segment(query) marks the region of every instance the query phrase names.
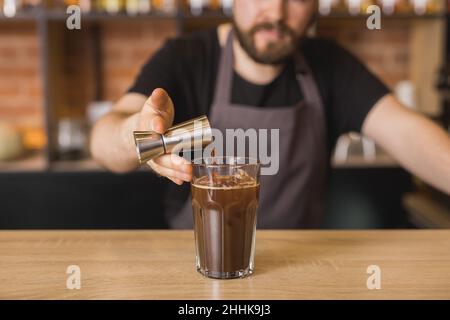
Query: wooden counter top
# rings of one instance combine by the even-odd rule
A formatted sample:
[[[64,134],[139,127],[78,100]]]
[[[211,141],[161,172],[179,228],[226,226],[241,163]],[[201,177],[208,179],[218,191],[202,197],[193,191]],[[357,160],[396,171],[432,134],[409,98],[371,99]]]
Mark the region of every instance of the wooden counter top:
[[[235,280],[213,280],[204,278],[195,271],[194,237],[191,231],[0,231],[0,299],[19,299],[282,299],[406,299],[425,298],[450,299],[450,230],[444,231],[257,231],[256,271],[250,278]],[[81,269],[81,290],[66,289],[66,270],[69,265],[78,265]],[[371,265],[378,265],[381,269],[381,290],[368,290],[366,283],[368,277],[367,268]]]

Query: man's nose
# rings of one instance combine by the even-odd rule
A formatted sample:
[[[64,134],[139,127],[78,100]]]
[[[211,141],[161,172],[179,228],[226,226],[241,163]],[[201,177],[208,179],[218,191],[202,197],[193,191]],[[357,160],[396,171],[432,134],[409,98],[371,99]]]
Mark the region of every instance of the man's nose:
[[[272,21],[276,21],[277,22],[282,20],[285,18],[287,2],[286,0],[264,0],[267,1],[266,13],[268,17],[270,17],[271,22]]]

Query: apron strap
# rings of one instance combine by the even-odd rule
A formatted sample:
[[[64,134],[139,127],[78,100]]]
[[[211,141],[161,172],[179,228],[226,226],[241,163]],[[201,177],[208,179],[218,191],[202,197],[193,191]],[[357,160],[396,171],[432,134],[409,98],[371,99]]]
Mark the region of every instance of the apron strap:
[[[234,32],[232,28],[227,37],[225,47],[221,51],[221,55],[219,65],[218,74],[216,78],[216,87],[215,91],[214,104],[226,102],[226,104],[230,102],[232,83],[233,77],[234,63],[233,40],[233,36]]]
[[[301,50],[297,50],[295,55],[296,65],[296,78],[303,95],[303,97],[307,105],[324,110],[322,98],[312,72]]]

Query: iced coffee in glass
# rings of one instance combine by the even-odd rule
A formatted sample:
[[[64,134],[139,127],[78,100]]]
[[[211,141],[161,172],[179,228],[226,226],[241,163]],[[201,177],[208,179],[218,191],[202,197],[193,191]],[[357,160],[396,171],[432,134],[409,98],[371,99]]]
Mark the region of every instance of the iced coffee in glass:
[[[255,236],[260,183],[260,165],[255,159],[234,157],[214,157],[194,161],[193,169],[192,198],[196,252],[196,260],[197,270],[206,277],[221,279],[243,278],[253,273],[254,263]]]

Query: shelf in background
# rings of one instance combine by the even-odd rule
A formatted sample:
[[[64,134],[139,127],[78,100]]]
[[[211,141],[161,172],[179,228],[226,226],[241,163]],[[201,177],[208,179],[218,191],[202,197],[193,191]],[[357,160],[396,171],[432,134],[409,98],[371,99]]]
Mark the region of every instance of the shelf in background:
[[[66,160],[52,161],[49,170],[53,172],[108,172],[108,170],[104,168],[93,159],[88,157],[87,159],[77,160]],[[136,171],[141,171],[145,172],[147,171],[151,171],[150,167],[143,165]]]
[[[0,161],[0,173],[15,172],[27,172],[46,171],[47,169],[54,172],[78,172],[101,171],[107,171],[93,159],[71,160],[52,161],[50,166],[48,168],[45,155],[39,153],[23,159],[12,161]],[[398,163],[387,155],[380,155],[373,161],[368,161],[362,156],[351,156],[345,161],[332,160],[332,167],[336,169],[347,168],[372,168],[399,167]],[[142,166],[138,171],[146,171],[151,170],[145,166]]]
[[[332,161],[332,166],[337,169],[344,168],[375,168],[398,167],[398,163],[390,157],[386,155],[381,155],[377,156],[376,160],[372,161],[367,160],[362,156],[351,156],[345,161]],[[83,159],[85,160],[62,161],[54,161],[51,163],[50,170],[56,172],[75,172],[98,171],[108,171],[92,159]],[[149,167],[144,165],[137,170],[141,171],[150,171]]]
[[[73,173],[80,172],[106,172],[108,171],[94,160],[90,158],[78,160],[66,160],[52,161],[48,167],[44,153],[40,153],[21,159],[12,161],[0,161],[0,173],[18,173],[41,172],[58,172],[62,173],[67,172]],[[137,170],[143,172],[152,170],[147,166],[142,166]]]
[[[65,160],[55,161],[51,162],[50,170],[56,172],[76,172],[99,171],[105,171],[105,169],[100,166],[95,160],[88,158],[89,159],[75,160]]]
[[[416,15],[412,14],[404,14],[382,15],[380,19],[394,20],[398,19],[399,20],[409,20],[426,19],[424,20],[431,19],[444,19],[448,16],[444,13],[437,13],[435,14]],[[367,19],[370,15],[357,15],[343,14],[335,13],[327,16],[323,16],[319,15],[318,17],[319,21],[321,19]]]
[[[388,155],[383,153],[384,154],[378,154],[374,160],[370,160],[366,159],[363,155],[349,155],[347,160],[343,161],[332,159],[331,163],[333,168],[337,169],[346,168],[382,168],[395,167],[399,167],[399,165],[393,158]]]
[[[37,153],[22,159],[7,161],[0,161],[0,173],[19,172],[34,172],[45,171],[47,168],[47,163],[44,153]]]
[[[413,224],[420,228],[450,228],[450,207],[432,196],[425,193],[414,193],[410,194],[407,194],[403,199],[404,208],[409,212],[410,219]]]
[[[178,18],[186,20],[228,20],[232,17],[220,11],[206,12],[200,15],[194,15],[189,12],[179,11],[172,13],[168,13],[156,11],[145,14],[130,15],[125,12],[120,12],[116,14],[92,11],[93,12],[81,12],[81,18],[90,21],[117,20],[130,20],[167,19],[176,19]],[[0,14],[0,22],[10,22],[31,21],[36,20],[41,17],[47,20],[56,21],[66,20],[69,15],[64,10],[58,9],[41,9],[37,8],[18,12],[14,17],[7,17]],[[438,13],[434,14],[428,14],[420,16],[412,14],[403,14],[383,15],[382,19],[394,20],[441,19],[445,19],[448,15],[444,13]],[[367,19],[369,15],[353,15],[342,13],[333,13],[326,16],[319,15],[318,20],[329,20],[334,19],[343,20],[348,19],[352,20],[363,19]]]
[[[220,12],[206,12],[200,15],[194,15],[188,12],[185,12],[181,14],[184,19],[202,20],[203,19],[219,19],[224,20],[231,19],[231,16]]]
[[[81,20],[94,21],[102,21],[106,20],[110,21],[119,20],[157,20],[170,19],[168,20],[176,19],[178,14],[176,13],[171,14],[158,12],[148,13],[150,14],[129,15],[124,12],[121,12],[116,14],[112,14],[101,12],[81,12]],[[47,10],[44,15],[47,20],[56,21],[65,21],[69,15],[63,11],[59,10]]]
[[[29,21],[33,21],[37,20],[38,16],[38,12],[35,10],[30,10],[32,11],[27,11],[19,12],[13,17],[7,17],[1,14],[0,15],[0,23],[5,22],[16,22]]]

